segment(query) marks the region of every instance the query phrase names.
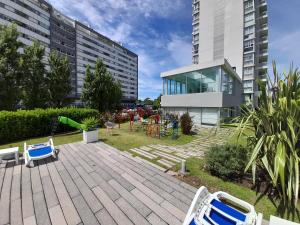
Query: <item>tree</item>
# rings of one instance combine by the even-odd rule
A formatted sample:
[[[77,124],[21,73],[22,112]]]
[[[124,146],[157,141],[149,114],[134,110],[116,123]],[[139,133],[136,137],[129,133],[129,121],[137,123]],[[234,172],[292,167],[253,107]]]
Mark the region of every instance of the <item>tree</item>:
[[[69,61],[67,57],[60,56],[57,51],[53,51],[50,53],[49,60],[50,71],[47,75],[47,83],[49,95],[49,105],[53,107],[62,107],[66,105],[72,100],[68,97],[71,92],[72,88],[71,83],[71,71],[69,65]]]
[[[300,141],[300,125],[299,121],[300,115],[300,74],[298,70],[291,67],[290,71],[282,77],[278,74],[275,63],[273,63],[274,79],[268,79],[270,89],[266,88],[266,82],[259,81],[261,93],[259,100],[259,106],[255,109],[250,108],[247,114],[242,120],[239,129],[239,135],[248,133],[248,146],[252,149],[252,154],[246,170],[252,167],[253,181],[256,182],[256,171],[263,172],[270,182],[270,184],[276,191],[279,200],[278,211],[281,213],[288,212],[288,216],[293,215],[297,209],[297,203],[299,196],[299,163]]]
[[[38,42],[34,42],[34,44],[25,48],[24,53],[22,57],[22,67],[25,74],[23,81],[23,102],[24,106],[28,109],[40,108],[44,108],[46,105],[48,93],[47,89],[46,78],[45,76],[46,74],[45,66],[42,60],[45,54],[45,48]]]
[[[146,98],[145,98],[143,102],[145,106],[146,105],[153,105],[153,100],[152,100],[148,97]]]
[[[161,100],[162,94],[161,94],[157,97],[158,98],[154,100],[153,105],[153,109],[156,110],[160,108],[161,106]]]
[[[16,25],[13,25],[8,27],[0,26],[0,110],[13,110],[17,109],[19,103],[21,98],[21,80],[22,76],[20,64],[21,54],[17,51],[24,45],[17,40],[19,34],[18,34],[17,30]]]
[[[86,74],[83,87],[82,97],[82,101],[86,103],[90,107],[99,110],[99,112],[111,111],[117,108],[120,104],[122,96],[121,86],[119,82],[117,82],[107,70],[103,62],[99,59],[98,59],[95,66],[95,71],[91,72],[89,65],[86,69]]]

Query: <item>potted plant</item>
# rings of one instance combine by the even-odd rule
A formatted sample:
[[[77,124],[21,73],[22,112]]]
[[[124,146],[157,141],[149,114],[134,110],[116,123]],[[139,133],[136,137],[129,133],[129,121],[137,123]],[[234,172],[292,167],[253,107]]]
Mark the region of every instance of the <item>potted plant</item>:
[[[82,121],[83,127],[83,140],[86,144],[87,143],[97,142],[99,138],[98,135],[99,130],[98,129],[99,126],[97,125],[99,124],[98,120],[94,117],[89,117],[91,118],[87,118]]]

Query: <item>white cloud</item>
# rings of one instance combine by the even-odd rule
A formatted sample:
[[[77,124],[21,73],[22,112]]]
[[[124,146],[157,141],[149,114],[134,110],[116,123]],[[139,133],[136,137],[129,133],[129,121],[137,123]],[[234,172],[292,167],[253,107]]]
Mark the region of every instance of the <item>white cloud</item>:
[[[82,22],[89,24],[94,29],[113,40],[124,43],[124,45],[139,55],[139,91],[140,97],[156,97],[162,90],[162,83],[160,77],[161,72],[181,66],[191,64],[191,46],[189,38],[181,36],[174,31],[172,35],[168,34],[168,30],[162,32],[158,29],[159,25],[155,26],[148,22],[152,19],[156,20],[160,18],[172,20],[182,14],[183,9],[186,4],[184,0],[160,0],[158,1],[148,0],[57,0],[48,0],[53,6],[69,16]]]
[[[192,45],[190,40],[186,37],[182,37],[176,34],[171,35],[171,39],[167,46],[168,51],[169,51],[171,56],[176,63],[179,67],[184,66],[186,66],[192,64]]]
[[[299,63],[300,55],[300,30],[296,31],[278,35],[270,43],[270,61],[274,60],[277,62],[279,71],[285,71],[289,69],[291,63]],[[296,67],[300,67],[300,64],[295,64]]]

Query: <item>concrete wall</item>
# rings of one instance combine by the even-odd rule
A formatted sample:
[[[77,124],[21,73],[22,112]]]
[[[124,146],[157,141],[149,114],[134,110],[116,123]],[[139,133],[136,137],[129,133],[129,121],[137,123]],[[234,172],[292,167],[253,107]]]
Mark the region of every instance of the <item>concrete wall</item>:
[[[229,95],[222,92],[197,93],[192,94],[174,95],[166,95],[162,96],[161,101],[162,108],[163,107],[200,107],[215,108],[230,107],[239,106],[241,103],[242,95],[241,97],[240,91],[235,91],[235,95]]]
[[[231,0],[202,0],[200,3],[200,13],[199,36],[199,62],[213,61],[222,58],[224,58],[228,60],[232,67],[236,67],[237,74],[242,78],[243,70],[243,40],[244,32],[243,23],[244,19],[243,14],[243,1]]]

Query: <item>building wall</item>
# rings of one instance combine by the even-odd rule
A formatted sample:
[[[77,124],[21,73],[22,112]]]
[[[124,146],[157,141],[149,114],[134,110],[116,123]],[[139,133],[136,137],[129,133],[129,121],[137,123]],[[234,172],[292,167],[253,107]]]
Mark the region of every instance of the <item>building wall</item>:
[[[54,9],[51,14],[50,22],[51,40],[50,48],[57,51],[61,55],[67,57],[70,63],[71,74],[71,78],[72,92],[70,97],[75,98],[78,96],[76,91],[77,87],[77,82],[76,59],[76,34],[74,22],[71,19],[67,18],[59,12]]]
[[[104,63],[115,79],[121,82],[124,101],[130,101],[134,102],[137,98],[138,90],[137,91],[138,73],[138,56],[125,49],[101,35],[97,33],[88,27],[76,21],[76,30],[77,74],[77,93],[80,95],[82,91],[85,73],[85,67],[90,64],[92,71],[93,71],[97,58],[100,58]]]
[[[234,0],[193,0],[193,63],[196,64],[221,58],[226,58],[231,65],[236,68],[237,73],[244,81],[244,99],[256,105],[256,101],[255,92],[259,90],[255,81],[258,78],[265,79],[268,60],[268,25],[267,0],[244,0],[240,1]]]
[[[243,1],[227,0],[200,0],[199,32],[199,58],[198,63],[201,62],[211,61],[225,58],[234,67],[236,67],[237,74],[238,74],[242,80],[243,68]]]
[[[38,41],[45,46],[45,53],[44,63],[48,64],[47,58],[50,52],[50,16],[51,6],[44,1],[24,0],[26,1],[16,0],[0,0],[0,24],[7,26],[13,23],[17,24],[17,29],[20,34],[19,39],[23,44],[28,45],[32,45],[34,41]],[[20,49],[21,53],[24,50]]]
[[[138,97],[138,56],[121,45],[98,33],[89,27],[84,25],[77,21],[71,19],[59,12],[46,2],[42,0],[0,0],[0,24],[5,25],[9,25],[13,22],[17,24],[17,28],[20,33],[19,40],[26,45],[32,45],[34,40],[41,42],[46,48],[46,52],[44,60],[47,69],[49,69],[48,62],[48,57],[51,49],[56,49],[59,53],[68,57],[70,62],[73,92],[70,97],[79,99],[81,95],[86,65],[90,64],[93,69],[97,58],[101,58],[115,79],[121,81],[123,96],[123,103],[134,103]]]

